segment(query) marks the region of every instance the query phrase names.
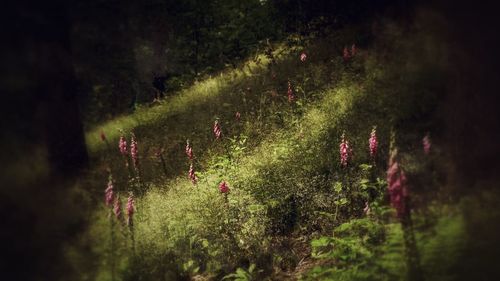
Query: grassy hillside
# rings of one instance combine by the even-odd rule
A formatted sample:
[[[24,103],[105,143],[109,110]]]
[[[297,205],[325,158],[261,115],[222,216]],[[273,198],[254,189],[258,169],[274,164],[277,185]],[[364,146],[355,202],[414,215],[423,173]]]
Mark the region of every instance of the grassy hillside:
[[[460,252],[464,226],[458,205],[433,204],[440,200],[445,183],[439,174],[447,158],[439,149],[440,117],[437,113],[446,65],[446,48],[439,43],[425,25],[413,27],[410,32],[391,23],[384,23],[377,27],[361,26],[335,32],[324,38],[291,38],[275,48],[273,64],[269,56],[260,55],[241,67],[200,82],[155,106],[140,109],[135,113],[109,122],[87,133],[87,142],[96,167],[80,185],[87,185],[86,202],[95,208],[88,214],[89,228],[66,252],[83,280],[219,280],[223,278],[242,280],[285,279],[324,280],[399,280],[406,277],[405,236],[393,209],[387,204],[385,172],[390,148],[398,148],[402,164],[408,176],[414,208],[413,225],[422,275],[431,280],[452,278],[449,271]],[[113,176],[115,190],[125,205],[129,190],[135,192],[136,211],[132,228],[115,218],[110,208],[101,203],[108,176],[107,168]],[[140,167],[136,170],[125,166],[126,159],[118,152],[118,139],[122,134],[129,142],[132,131],[138,142]],[[339,151],[342,135],[348,140],[353,153],[347,166],[342,166]],[[371,157],[367,139],[375,126],[379,144],[376,157]],[[422,150],[422,137],[429,132],[433,138],[432,151],[427,155]],[[347,59],[342,56],[344,47],[357,43],[356,53]],[[217,118],[223,131],[221,139],[215,138],[211,128]],[[191,163],[185,154],[186,139],[192,145],[195,156]],[[196,170],[197,183],[193,184],[188,178],[190,162]],[[229,193],[221,193],[218,186],[223,181],[228,183]],[[288,101],[288,80],[295,99]],[[83,259],[82,250],[96,259]],[[307,56],[304,62],[299,59],[303,51]],[[106,136],[106,142],[99,139],[102,131]],[[367,203],[371,206],[368,215],[365,208]],[[236,111],[242,115],[238,121]]]

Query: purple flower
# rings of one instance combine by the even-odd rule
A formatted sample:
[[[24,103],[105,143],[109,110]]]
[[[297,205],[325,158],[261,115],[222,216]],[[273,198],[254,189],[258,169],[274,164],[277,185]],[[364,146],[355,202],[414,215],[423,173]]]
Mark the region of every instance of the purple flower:
[[[118,195],[115,199],[114,203],[113,212],[116,218],[119,220],[121,219],[122,212],[121,209],[121,201]]]
[[[189,140],[187,140],[185,150],[185,152],[189,160],[192,160],[193,158],[193,154],[192,147],[190,145]]]
[[[300,60],[303,62],[305,62],[307,58],[307,56],[305,52],[302,52],[300,56]]]
[[[398,218],[402,218],[407,212],[407,205],[408,193],[407,180],[406,176],[404,172],[401,168],[396,158],[397,154],[397,151],[394,151],[391,156],[389,162],[387,173],[388,193],[389,191],[391,205],[396,209]]]
[[[194,185],[196,184],[198,179],[195,173],[195,171],[193,165],[194,164],[190,164],[189,172],[188,173],[188,177],[191,181],[193,184]]]
[[[139,162],[138,145],[134,134],[132,134],[131,142],[130,147],[131,157],[133,161],[134,167],[137,169],[139,166]]]
[[[430,153],[431,146],[431,142],[430,137],[428,132],[424,137],[422,141],[423,144],[423,148],[424,152],[426,155]]]
[[[216,139],[220,139],[221,135],[221,128],[219,124],[218,120],[215,120],[213,128],[213,132],[215,136]]]
[[[229,187],[227,183],[225,182],[227,181],[222,181],[219,185],[219,191],[222,193],[228,193],[229,191]]]
[[[132,225],[133,220],[133,216],[135,212],[135,202],[132,191],[131,191],[127,200],[126,209],[127,221],[127,225]]]
[[[288,99],[289,102],[293,102],[295,98],[291,84],[291,83],[292,82],[288,81],[288,87],[287,91]]]
[[[349,60],[351,56],[350,57],[349,49],[346,47],[344,47],[343,52],[343,57],[344,61],[348,61]]]
[[[339,146],[340,154],[340,158],[341,166],[342,166],[346,167],[348,164],[352,154],[352,150],[349,145],[349,143],[346,139],[345,137],[345,133],[343,133],[341,137],[341,142]]]
[[[127,143],[127,142],[124,136],[120,136],[119,143],[119,149],[121,154],[126,156],[127,154],[128,156]]]
[[[112,206],[114,198],[114,192],[113,187],[114,189],[112,177],[110,174],[108,182],[107,187],[105,190],[105,205],[108,206]]]
[[[369,140],[369,144],[370,156],[373,158],[375,158],[377,151],[378,144],[376,132],[376,127],[374,126],[371,132]]]

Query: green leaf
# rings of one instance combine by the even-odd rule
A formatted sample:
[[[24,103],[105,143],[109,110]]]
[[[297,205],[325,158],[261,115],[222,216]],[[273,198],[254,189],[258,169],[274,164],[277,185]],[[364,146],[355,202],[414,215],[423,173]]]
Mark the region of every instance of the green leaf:
[[[341,198],[339,202],[339,205],[344,205],[348,203],[349,202],[347,198]]]
[[[320,237],[319,239],[315,239],[311,241],[311,246],[316,248],[319,247],[325,247],[329,245],[331,240],[329,237]]]
[[[362,164],[358,166],[360,167],[359,168],[363,171],[368,171],[374,166],[367,164]]]
[[[333,188],[335,192],[340,193],[342,190],[342,183],[340,182],[335,182],[333,186]]]
[[[367,179],[361,179],[360,181],[360,185],[363,191],[364,190],[365,190],[370,187],[370,181]]]
[[[203,238],[202,243],[203,248],[207,248],[209,245],[209,244],[208,240],[204,239]]]

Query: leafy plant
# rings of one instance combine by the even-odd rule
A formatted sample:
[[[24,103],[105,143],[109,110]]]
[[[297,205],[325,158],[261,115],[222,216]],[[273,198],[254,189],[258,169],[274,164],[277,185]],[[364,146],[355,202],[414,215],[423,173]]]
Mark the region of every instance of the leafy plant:
[[[256,266],[255,264],[251,264],[247,270],[246,270],[242,268],[237,268],[235,272],[227,275],[221,280],[225,280],[244,281],[249,281],[258,280],[257,275],[263,270],[256,270]]]

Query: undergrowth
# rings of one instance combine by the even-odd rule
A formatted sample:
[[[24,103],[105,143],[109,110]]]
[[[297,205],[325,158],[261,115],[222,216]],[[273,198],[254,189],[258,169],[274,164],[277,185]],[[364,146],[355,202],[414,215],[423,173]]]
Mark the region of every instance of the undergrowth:
[[[95,276],[85,275],[81,279],[109,280],[113,277],[122,280],[218,280],[222,279],[249,280],[279,279],[281,275],[299,268],[306,258],[315,265],[298,276],[287,275],[290,279],[319,280],[400,280],[405,278],[406,269],[402,228],[387,205],[385,171],[390,147],[398,146],[410,178],[426,182],[428,189],[438,189],[442,182],[430,180],[426,173],[429,165],[439,166],[436,149],[433,156],[425,156],[420,148],[422,136],[435,128],[439,91],[443,86],[439,78],[445,66],[442,46],[419,31],[409,38],[395,25],[387,24],[373,40],[366,25],[338,31],[325,38],[292,37],[274,50],[275,65],[268,57],[258,56],[238,70],[229,71],[194,85],[150,108],[142,108],[132,115],[113,120],[87,133],[87,144],[97,166],[88,176],[90,202],[101,201],[107,168],[116,179],[117,191],[123,193],[129,183],[127,169],[117,146],[119,137],[133,132],[139,141],[142,183],[139,187],[133,229],[114,223],[108,209],[100,204],[89,214],[89,227],[75,246],[68,248],[68,257],[84,268],[97,268]],[[438,268],[433,264],[459,251],[462,223],[459,214],[448,219],[437,216],[431,224],[418,213],[414,215],[417,242],[424,274],[430,278],[447,278],[446,266]],[[187,139],[193,148],[197,183],[193,184],[187,177],[190,162],[183,153]],[[339,144],[343,134],[354,153],[345,167],[339,156]],[[369,156],[368,139],[375,125],[380,144],[376,157]],[[346,61],[342,56],[343,46],[361,42],[355,56]],[[216,119],[220,121],[223,136],[219,141],[213,137],[212,125]],[[77,247],[87,247],[96,260],[86,261],[78,254]],[[295,98],[294,102],[287,102],[287,84],[290,80]],[[224,180],[229,186],[229,192],[223,194],[217,187]],[[416,41],[424,42],[416,55],[414,46]],[[308,55],[304,63],[298,59],[302,51]],[[163,167],[158,162],[158,153],[166,160]],[[105,134],[106,141],[100,141],[101,131]],[[447,245],[448,252],[441,251],[441,245]],[[241,114],[241,119],[235,118],[236,111]]]

